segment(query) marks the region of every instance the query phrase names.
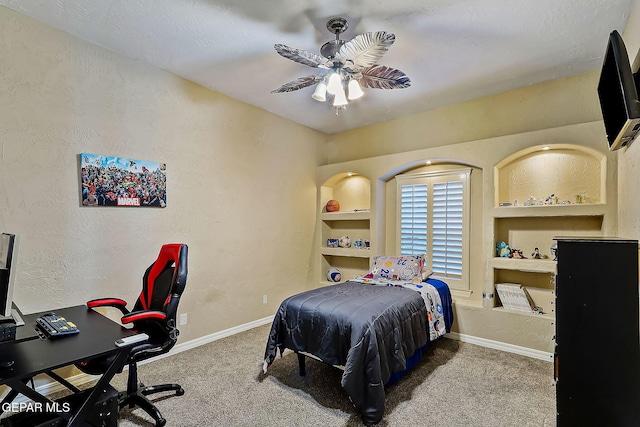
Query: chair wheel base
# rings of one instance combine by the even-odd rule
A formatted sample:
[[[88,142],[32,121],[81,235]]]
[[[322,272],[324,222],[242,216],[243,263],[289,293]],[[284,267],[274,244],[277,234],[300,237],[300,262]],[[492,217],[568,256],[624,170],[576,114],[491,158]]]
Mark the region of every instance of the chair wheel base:
[[[166,421],[158,409],[147,397],[148,395],[168,391],[175,391],[175,395],[178,396],[184,395],[185,391],[182,387],[176,384],[167,384],[155,386],[149,386],[145,387],[139,382],[139,387],[136,389],[121,393],[120,392],[119,403],[120,408],[127,406],[130,408],[139,407],[154,419],[156,427],[163,427],[166,425]]]

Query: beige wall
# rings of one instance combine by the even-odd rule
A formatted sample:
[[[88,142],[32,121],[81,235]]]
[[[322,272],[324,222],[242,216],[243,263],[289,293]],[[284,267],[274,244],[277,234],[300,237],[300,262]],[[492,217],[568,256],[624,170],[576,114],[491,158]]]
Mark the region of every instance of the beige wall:
[[[640,187],[640,142],[637,138],[631,145],[618,151],[619,171],[619,184],[618,188],[619,208],[619,236],[628,238],[640,239],[640,199],[637,194]],[[633,6],[623,38],[627,48],[631,62],[636,58],[636,67],[640,66],[640,1],[634,1]]]
[[[372,157],[463,142],[476,141],[488,138],[601,120],[600,109],[595,88],[600,72],[590,72],[568,78],[555,80],[426,112],[405,118],[378,124],[330,136],[328,142],[328,163],[337,163],[361,158]]]
[[[78,304],[99,296],[119,296],[133,302],[139,293],[144,270],[153,261],[163,243],[184,242],[189,245],[189,278],[180,311],[188,313],[188,325],[181,327],[181,341],[186,341],[272,315],[283,298],[302,289],[309,280],[309,267],[316,212],[316,170],[325,136],[170,74],[70,36],[0,6],[0,230],[21,235],[15,301],[27,313]],[[78,155],[83,152],[167,162],[168,206],[164,208],[80,208]],[[262,304],[265,293],[269,304]]]
[[[0,91],[2,98],[0,105],[0,231],[14,232],[22,236],[16,301],[27,313],[83,302],[93,297],[117,295],[132,300],[137,295],[143,270],[154,258],[161,243],[183,241],[190,245],[189,284],[179,311],[189,314],[189,324],[182,328],[182,342],[271,315],[284,297],[318,284],[317,188],[334,174],[353,169],[371,179],[373,236],[385,249],[384,187],[395,171],[408,170],[424,159],[449,160],[482,167],[479,214],[474,216],[481,249],[474,262],[473,295],[458,300],[456,331],[548,351],[548,326],[545,320],[520,321],[505,330],[504,314],[482,309],[481,293],[491,281],[487,259],[493,248],[493,166],[505,156],[532,145],[548,143],[583,143],[601,151],[606,148],[595,89],[598,71],[553,81],[327,137],[162,71],[80,40],[0,7]],[[86,152],[166,162],[168,167],[168,205],[167,209],[80,208],[77,155]],[[640,203],[634,193],[640,181],[637,164],[640,160],[640,143],[620,154],[620,233],[638,238]],[[615,190],[617,169],[613,167],[607,184]],[[616,214],[610,214],[605,225],[615,231]],[[640,21],[636,8],[630,22]],[[615,212],[616,197],[607,199]],[[263,306],[261,296],[268,294],[269,302]],[[544,324],[531,330],[529,323]],[[631,44],[640,46],[640,35]]]

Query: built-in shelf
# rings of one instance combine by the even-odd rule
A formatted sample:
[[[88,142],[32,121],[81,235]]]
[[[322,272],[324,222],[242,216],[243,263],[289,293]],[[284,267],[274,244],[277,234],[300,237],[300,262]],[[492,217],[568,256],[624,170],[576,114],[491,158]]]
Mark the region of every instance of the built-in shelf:
[[[365,249],[347,248],[340,248],[323,247],[320,252],[324,255],[337,256],[351,257],[366,258],[370,258],[371,254],[370,250]]]
[[[369,210],[365,210],[363,211],[348,211],[330,212],[325,212],[321,213],[321,220],[325,221],[329,221],[350,220],[369,220],[371,215]]]
[[[527,272],[548,273],[556,274],[557,268],[557,261],[546,259],[520,259],[500,257],[494,257],[491,261],[492,267],[496,269],[514,270]]]
[[[499,306],[492,309],[494,311],[518,315],[529,316],[546,319],[552,320],[556,318],[554,313],[532,313],[534,312],[529,313],[524,311],[510,310],[506,309],[503,307]]]
[[[495,207],[493,210],[493,217],[498,218],[523,217],[539,217],[543,216],[548,217],[563,216],[604,216],[606,212],[606,204],[598,203],[588,204],[549,205],[531,206],[511,206]]]

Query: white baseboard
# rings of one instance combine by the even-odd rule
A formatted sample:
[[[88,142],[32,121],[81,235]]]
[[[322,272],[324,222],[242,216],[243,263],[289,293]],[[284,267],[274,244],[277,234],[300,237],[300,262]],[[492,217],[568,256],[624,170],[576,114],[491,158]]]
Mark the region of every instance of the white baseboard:
[[[545,361],[552,362],[553,360],[553,353],[546,352],[529,348],[506,343],[487,339],[453,332],[444,335],[444,337],[481,346],[521,355]]]
[[[169,352],[152,359],[148,359],[149,362],[161,359],[161,358],[171,356],[181,352],[195,348],[205,344],[249,330],[261,326],[272,323],[274,318],[274,315],[263,318],[221,331],[186,342],[177,344]],[[266,337],[265,339],[265,345],[266,343]]]

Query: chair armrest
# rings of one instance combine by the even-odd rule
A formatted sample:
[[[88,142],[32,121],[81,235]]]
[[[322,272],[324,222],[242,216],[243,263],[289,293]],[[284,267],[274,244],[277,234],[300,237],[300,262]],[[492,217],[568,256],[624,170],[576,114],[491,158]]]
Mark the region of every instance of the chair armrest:
[[[164,321],[166,318],[166,314],[161,311],[138,311],[125,314],[121,319],[122,324],[128,324],[133,322],[145,320],[159,320]]]
[[[125,315],[130,312],[126,309],[126,301],[118,298],[101,298],[88,301],[86,304],[89,309],[100,307],[113,307],[118,309]]]
[[[165,350],[165,345],[157,346],[150,344],[143,344],[138,346],[137,346],[132,349],[129,358],[129,362],[138,362],[167,352]]]

